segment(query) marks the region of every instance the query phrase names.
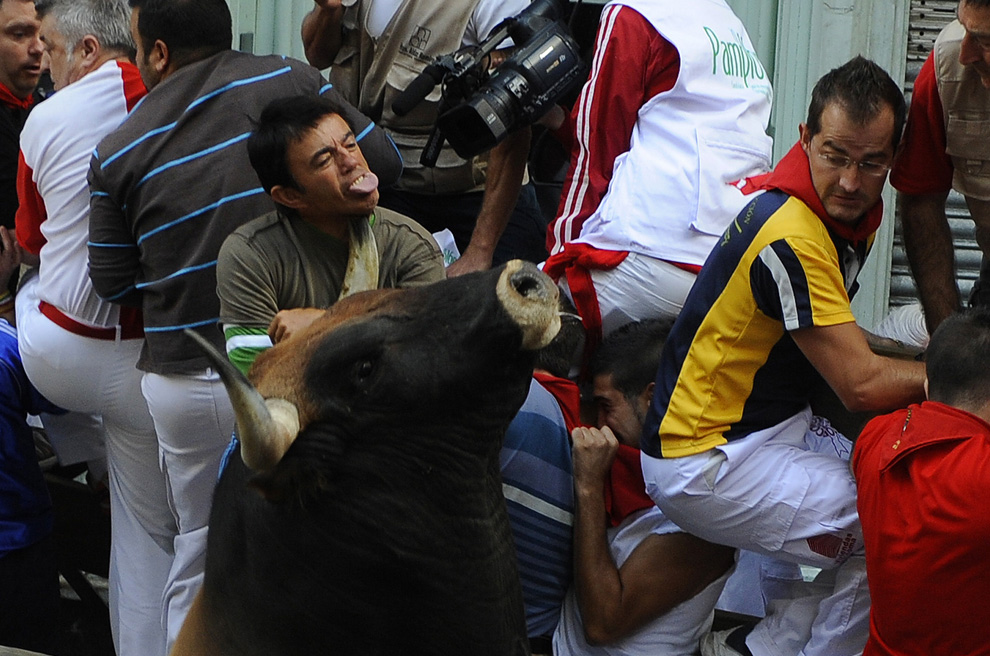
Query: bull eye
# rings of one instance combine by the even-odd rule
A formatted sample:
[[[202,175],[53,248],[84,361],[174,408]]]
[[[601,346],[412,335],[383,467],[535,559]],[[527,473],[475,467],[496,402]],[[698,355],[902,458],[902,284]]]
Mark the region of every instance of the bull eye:
[[[373,368],[373,362],[370,360],[364,360],[359,364],[358,368],[357,373],[359,380],[363,380],[368,378],[372,374]]]

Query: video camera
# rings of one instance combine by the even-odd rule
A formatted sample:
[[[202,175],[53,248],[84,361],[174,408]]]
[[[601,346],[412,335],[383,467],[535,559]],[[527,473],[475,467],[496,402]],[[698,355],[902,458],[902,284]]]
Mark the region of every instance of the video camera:
[[[391,109],[400,116],[409,112],[430,93],[437,84],[441,84],[440,116],[421,157],[423,166],[434,166],[445,138],[460,157],[468,159],[495,146],[514,130],[532,124],[566,93],[583,80],[585,68],[580,58],[578,45],[558,18],[560,13],[559,0],[535,0],[527,9],[497,25],[481,44],[439,57],[425,68],[395,100]],[[488,57],[509,36],[517,47],[511,55],[489,75]]]

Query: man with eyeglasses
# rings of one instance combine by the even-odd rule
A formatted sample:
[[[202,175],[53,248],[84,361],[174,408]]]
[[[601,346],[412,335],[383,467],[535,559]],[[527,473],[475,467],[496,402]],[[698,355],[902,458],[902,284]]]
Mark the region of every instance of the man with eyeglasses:
[[[963,0],[958,7],[957,19],[941,31],[915,82],[903,148],[891,175],[891,184],[898,190],[905,248],[924,311],[929,333],[962,305],[956,277],[953,240],[944,205],[952,188],[963,195],[975,224],[976,240],[983,254],[980,274],[969,299],[970,305],[990,305],[990,144],[986,136],[990,131],[990,0]]]
[[[814,583],[797,582],[787,599],[769,600],[767,617],[754,628],[708,634],[701,642],[701,654],[794,654],[840,656],[860,653],[867,638],[869,602],[861,527],[856,510],[856,487],[846,462],[836,456],[810,451],[804,439],[812,418],[809,401],[823,378],[849,410],[884,410],[924,399],[922,363],[875,356],[854,320],[849,301],[882,216],[881,193],[905,118],[904,99],[896,83],[875,64],[859,56],[820,79],[813,92],[806,123],[799,126],[800,140],[770,173],[747,180],[744,191],[762,191],[739,213],[707,260],[673,328],[662,357],[641,444],[647,491],[666,516],[686,531],[703,539],[823,569]]]

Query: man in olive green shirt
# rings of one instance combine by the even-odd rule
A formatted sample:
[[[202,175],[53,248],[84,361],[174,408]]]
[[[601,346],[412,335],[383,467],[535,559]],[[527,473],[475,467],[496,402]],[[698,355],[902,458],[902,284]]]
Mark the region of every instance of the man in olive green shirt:
[[[308,324],[340,298],[369,289],[423,285],[444,279],[442,254],[432,236],[413,220],[378,206],[377,178],[369,170],[352,131],[327,99],[300,96],[276,100],[266,107],[248,143],[249,157],[262,184],[279,208],[236,229],[223,243],[217,264],[218,290],[228,354],[233,363],[246,373],[257,354]]]

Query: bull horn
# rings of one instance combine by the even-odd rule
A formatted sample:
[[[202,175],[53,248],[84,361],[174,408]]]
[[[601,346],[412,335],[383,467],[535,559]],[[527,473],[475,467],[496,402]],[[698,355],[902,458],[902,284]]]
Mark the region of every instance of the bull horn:
[[[195,331],[186,328],[185,334],[198,345],[220,374],[226,388],[235,413],[238,437],[241,443],[241,456],[246,466],[255,471],[269,471],[277,465],[298,435],[300,428],[298,410],[294,404],[284,399],[264,399],[239,370],[209,342]]]

